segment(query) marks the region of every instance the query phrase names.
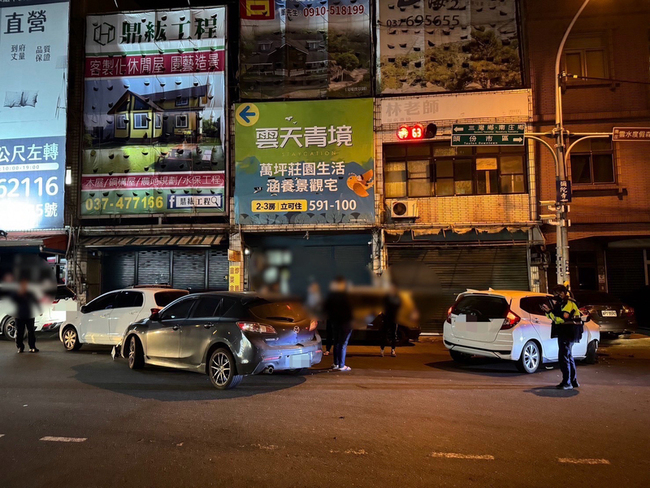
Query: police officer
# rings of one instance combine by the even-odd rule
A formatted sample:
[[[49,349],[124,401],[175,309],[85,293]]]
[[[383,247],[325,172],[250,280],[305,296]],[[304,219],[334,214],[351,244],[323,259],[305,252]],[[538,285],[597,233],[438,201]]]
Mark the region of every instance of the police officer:
[[[562,381],[556,388],[566,390],[570,390],[580,386],[577,380],[575,362],[572,352],[572,347],[575,342],[579,341],[582,334],[582,329],[579,309],[576,303],[569,297],[568,289],[563,285],[559,285],[553,290],[554,298],[552,301],[554,304],[552,310],[547,304],[542,307],[547,317],[551,319],[553,323],[552,332],[552,337],[557,337],[558,341],[559,356],[560,368],[563,376]]]

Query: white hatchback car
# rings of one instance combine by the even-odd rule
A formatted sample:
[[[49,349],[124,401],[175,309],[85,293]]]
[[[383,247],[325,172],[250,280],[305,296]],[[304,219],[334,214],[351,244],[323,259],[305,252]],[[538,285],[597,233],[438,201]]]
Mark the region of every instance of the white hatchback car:
[[[125,329],[132,323],[150,316],[152,312],[160,310],[176,299],[189,293],[188,291],[159,287],[151,287],[143,286],[108,292],[96,298],[81,308],[76,320],[72,321],[61,327],[59,337],[67,351],[78,350],[83,344],[116,345],[121,341]]]
[[[449,349],[453,360],[463,362],[473,355],[516,361],[519,370],[526,373],[535,373],[542,363],[554,362],[558,361],[558,343],[556,338],[551,338],[551,320],[547,318],[542,310],[543,303],[551,306],[549,300],[553,297],[545,294],[520,291],[499,291],[491,289],[487,291],[470,290],[459,295],[455,303],[449,310],[448,317],[444,325],[443,337],[445,346]],[[583,359],[591,363],[596,362],[600,334],[598,325],[593,322],[585,322],[581,341],[573,345],[573,354],[576,359]]]

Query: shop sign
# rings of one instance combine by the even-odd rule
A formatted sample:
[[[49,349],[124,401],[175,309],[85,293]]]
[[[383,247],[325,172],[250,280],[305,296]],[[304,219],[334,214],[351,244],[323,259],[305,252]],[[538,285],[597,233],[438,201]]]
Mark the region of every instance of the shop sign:
[[[235,114],[254,113],[257,121],[253,124],[237,116],[235,127],[236,175],[235,180],[235,204],[236,222],[243,225],[294,224],[372,224],[374,220],[374,187],[375,183],[373,137],[373,101],[369,99],[258,103],[254,105],[243,103],[236,107]]]
[[[66,129],[68,46],[69,30],[69,3],[65,0],[12,0],[0,2],[0,59],[2,63],[0,74],[0,230],[6,231],[62,228],[64,224],[64,197],[66,166]]]
[[[85,76],[84,138],[81,201],[81,216],[222,213],[226,212],[225,191],[226,160],[224,146],[226,127],[224,116],[225,94],[225,7],[119,13],[87,17]]]

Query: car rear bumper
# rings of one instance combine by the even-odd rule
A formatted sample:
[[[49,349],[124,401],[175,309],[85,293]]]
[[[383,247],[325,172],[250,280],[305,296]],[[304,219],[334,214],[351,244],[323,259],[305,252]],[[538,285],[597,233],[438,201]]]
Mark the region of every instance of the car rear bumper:
[[[320,363],[322,359],[322,343],[320,339],[303,345],[291,346],[268,346],[259,349],[258,359],[257,363],[244,368],[244,374],[258,374],[266,371],[270,372],[274,371],[293,370],[310,367]]]
[[[447,349],[456,351],[472,355],[496,358],[506,360],[512,360],[512,350],[498,350],[459,344],[451,342],[445,338],[444,344]]]

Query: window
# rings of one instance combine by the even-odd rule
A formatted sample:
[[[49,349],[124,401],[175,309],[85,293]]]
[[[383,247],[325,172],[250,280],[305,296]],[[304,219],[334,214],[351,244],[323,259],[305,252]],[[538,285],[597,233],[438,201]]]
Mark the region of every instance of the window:
[[[182,291],[164,291],[155,293],[154,298],[157,306],[164,308],[172,302],[179,298],[188,294],[188,292]]]
[[[188,126],[188,120],[187,115],[176,115],[176,124],[175,124],[177,128],[187,128]]]
[[[122,291],[117,297],[114,304],[113,308],[129,308],[142,307],[144,301],[142,292],[130,291]]]
[[[567,42],[565,46],[564,57],[565,69],[568,74],[573,75],[596,78],[608,78],[606,41],[603,35],[595,34],[597,35],[582,35],[572,36]]]
[[[57,289],[55,297],[56,300],[69,299],[76,299],[76,295],[75,294],[71,289],[66,286],[58,286]]]
[[[148,129],[149,125],[148,115],[144,113],[135,113],[137,114],[133,114],[134,124],[134,128],[137,129]]]
[[[584,139],[575,145],[571,152],[571,179],[574,184],[598,184],[615,183],[615,174],[613,152],[611,140],[607,139]]]
[[[385,162],[384,168],[385,196],[389,198],[498,194],[521,193],[526,192],[526,179],[525,146],[503,147],[492,146],[486,147],[451,147],[448,142],[421,144],[393,144],[384,146]]]
[[[476,316],[478,321],[485,321],[497,318],[505,318],[509,308],[508,302],[503,297],[480,295],[464,295],[453,305],[452,313],[457,315],[462,314]]]
[[[114,302],[119,292],[111,292],[96,298],[84,307],[84,313],[89,313],[113,308]]]
[[[116,128],[119,129],[126,129],[126,115],[122,114],[118,114],[116,120]]]
[[[193,308],[192,315],[193,318],[209,318],[216,317],[216,309],[220,306],[222,299],[221,297],[203,297],[199,299],[197,306]]]
[[[179,96],[176,99],[175,106],[188,106],[189,104],[189,97],[185,97]]]
[[[160,129],[162,126],[162,118],[160,114],[155,114],[155,127],[156,129]]]
[[[187,318],[190,310],[195,301],[194,299],[186,299],[172,305],[168,308],[163,311],[160,318],[162,320],[178,320]]]
[[[525,311],[531,314],[536,315],[546,315],[542,308],[543,304],[551,307],[548,297],[542,297],[538,296],[536,297],[525,297],[520,300],[520,307]]]

